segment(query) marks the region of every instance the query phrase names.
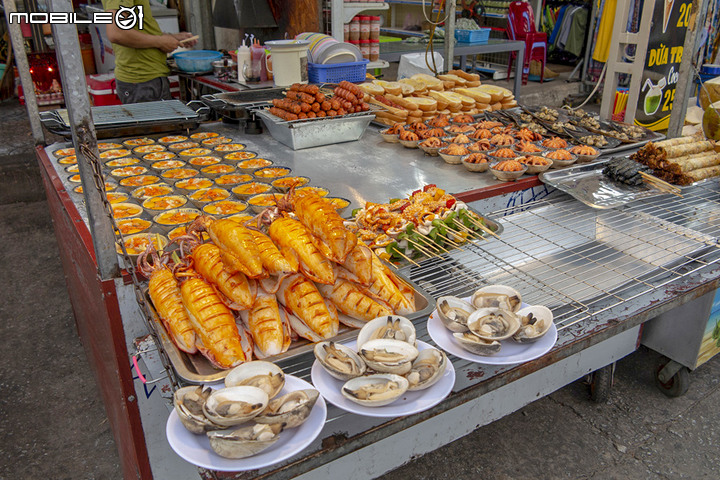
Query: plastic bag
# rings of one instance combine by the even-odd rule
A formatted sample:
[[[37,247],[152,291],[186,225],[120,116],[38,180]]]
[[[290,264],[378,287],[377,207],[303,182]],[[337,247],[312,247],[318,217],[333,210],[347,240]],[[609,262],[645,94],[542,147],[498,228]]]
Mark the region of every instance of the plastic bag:
[[[428,52],[405,54],[401,56],[398,69],[397,79],[407,78],[419,73],[434,75],[427,65],[428,64],[433,66],[433,58],[428,50]],[[435,64],[438,72],[441,72],[443,68],[444,62],[443,56],[437,52],[433,52],[434,54]],[[426,62],[426,54],[427,56],[427,64]]]

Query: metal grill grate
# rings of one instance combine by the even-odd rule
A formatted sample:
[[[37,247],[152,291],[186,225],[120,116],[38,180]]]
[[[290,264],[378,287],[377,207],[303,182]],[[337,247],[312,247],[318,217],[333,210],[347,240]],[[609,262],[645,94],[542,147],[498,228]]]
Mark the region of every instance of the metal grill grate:
[[[720,233],[720,195],[715,184],[684,189],[684,199],[666,195],[645,200],[614,210],[595,210],[572,199],[539,201],[520,213],[513,209],[492,213],[500,218],[505,230],[500,240],[494,239],[488,242],[474,242],[436,258],[425,259],[420,265],[403,267],[402,272],[435,297],[443,295],[467,296],[481,286],[493,284],[508,284],[520,290],[526,303],[547,305],[553,310],[558,328],[562,329],[686,275],[708,264],[720,261],[720,251],[717,247]]]
[[[105,128],[122,125],[132,125],[155,122],[166,123],[173,120],[181,121],[195,119],[199,114],[178,100],[169,100],[167,101],[150,102],[134,104],[92,107],[92,114],[94,123],[97,128]],[[57,110],[58,115],[68,127],[69,119],[67,109]]]

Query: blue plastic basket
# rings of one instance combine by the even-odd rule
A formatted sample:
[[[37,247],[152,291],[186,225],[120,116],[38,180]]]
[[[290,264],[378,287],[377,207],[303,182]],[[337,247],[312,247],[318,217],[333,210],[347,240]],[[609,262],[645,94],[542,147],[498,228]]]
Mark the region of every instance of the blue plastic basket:
[[[463,43],[480,44],[484,44],[488,43],[489,37],[491,30],[490,28],[481,28],[478,30],[467,30],[463,29],[455,30],[455,37],[458,42]]]
[[[359,62],[355,62],[332,64],[322,64],[308,63],[308,75],[310,83],[338,83],[344,80],[351,82],[363,82],[366,78],[366,71],[369,60],[365,59]]]

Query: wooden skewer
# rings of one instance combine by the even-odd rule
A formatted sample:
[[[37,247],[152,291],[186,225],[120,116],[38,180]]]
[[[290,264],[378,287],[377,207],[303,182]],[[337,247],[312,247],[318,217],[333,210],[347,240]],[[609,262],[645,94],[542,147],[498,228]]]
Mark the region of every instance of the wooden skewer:
[[[422,253],[428,257],[433,257],[438,255],[422,247],[419,243],[407,238],[406,240],[415,248]]]
[[[461,249],[459,250],[464,250],[459,244],[453,241],[447,237],[443,235],[438,232],[437,235],[441,238],[442,238],[446,241],[452,245],[456,248]]]
[[[416,262],[402,253],[403,252],[400,252],[398,248],[395,248],[395,252],[399,254],[402,257],[414,265],[419,267],[420,265]]]
[[[198,39],[199,39],[199,35],[195,35],[188,38],[184,39],[178,41],[179,44],[181,44],[192,41]]]
[[[485,232],[494,236],[497,238],[501,238],[496,233],[483,224],[482,223],[479,218],[478,219],[474,213],[468,212],[469,213],[468,217],[472,223]]]
[[[470,229],[461,223],[456,220],[454,220],[455,225],[463,231],[473,238],[481,239],[487,241],[487,239],[481,235],[474,231]]]
[[[420,238],[423,243],[434,250],[439,252],[446,253],[448,252],[448,250],[441,246],[433,242],[427,238],[423,235],[421,235],[417,238]]]
[[[645,182],[661,191],[672,194],[677,196],[682,197],[681,191],[679,187],[670,184],[666,182],[659,178],[645,172],[639,172],[641,176]]]

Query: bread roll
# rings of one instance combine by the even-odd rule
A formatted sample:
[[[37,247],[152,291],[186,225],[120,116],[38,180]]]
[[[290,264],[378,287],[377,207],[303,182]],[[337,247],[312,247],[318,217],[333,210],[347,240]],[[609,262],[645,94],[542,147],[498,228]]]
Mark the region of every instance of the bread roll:
[[[385,92],[384,88],[379,85],[372,83],[366,82],[357,86],[367,94],[372,95],[383,95]]]

